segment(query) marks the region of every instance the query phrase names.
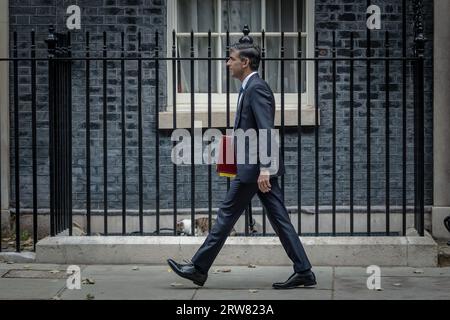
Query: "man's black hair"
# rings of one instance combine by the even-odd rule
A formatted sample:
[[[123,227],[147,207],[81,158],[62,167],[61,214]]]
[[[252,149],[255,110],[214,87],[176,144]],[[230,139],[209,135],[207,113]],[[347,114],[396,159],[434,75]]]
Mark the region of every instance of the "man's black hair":
[[[251,32],[246,24],[243,31],[244,35],[238,42],[231,46],[231,50],[235,50],[239,52],[240,59],[248,58],[250,62],[250,67],[252,71],[258,71],[261,59],[261,52],[259,46],[255,45],[252,38],[248,34]]]

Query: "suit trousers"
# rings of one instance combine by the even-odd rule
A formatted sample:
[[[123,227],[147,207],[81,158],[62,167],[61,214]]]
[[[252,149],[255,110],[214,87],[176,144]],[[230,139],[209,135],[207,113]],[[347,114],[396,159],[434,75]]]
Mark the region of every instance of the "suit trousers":
[[[311,269],[311,265],[297,233],[294,228],[289,218],[277,177],[270,178],[271,187],[271,191],[267,193],[262,193],[259,189],[257,183],[245,183],[241,182],[238,175],[232,182],[224,200],[218,210],[216,222],[213,226],[204,242],[191,260],[195,267],[204,273],[208,272],[237,221],[241,215],[248,206],[256,193],[267,211],[267,216],[273,228],[280,240],[287,254],[294,264],[294,272],[302,272]]]

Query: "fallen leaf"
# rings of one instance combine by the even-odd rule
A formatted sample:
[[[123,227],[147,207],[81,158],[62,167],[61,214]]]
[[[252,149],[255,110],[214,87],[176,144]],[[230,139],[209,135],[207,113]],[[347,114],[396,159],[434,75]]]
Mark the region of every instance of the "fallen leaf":
[[[172,272],[172,269],[168,268],[170,269],[167,270],[169,273]]]
[[[87,284],[91,285],[96,283],[95,282],[94,280],[89,278],[86,278],[82,280],[82,284]]]
[[[95,299],[95,296],[90,294],[87,294],[86,297],[87,300],[91,300]]]
[[[179,287],[183,286],[183,284],[174,282],[174,283],[169,284],[173,287]]]
[[[231,272],[231,269],[227,268],[219,268],[221,269],[216,269],[215,272],[218,273],[227,273]]]

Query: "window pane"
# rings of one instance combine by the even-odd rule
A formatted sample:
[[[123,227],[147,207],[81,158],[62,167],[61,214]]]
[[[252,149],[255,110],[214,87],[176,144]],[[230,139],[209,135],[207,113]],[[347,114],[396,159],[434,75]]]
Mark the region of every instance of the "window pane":
[[[194,88],[196,93],[208,93],[208,62],[205,60],[194,62]],[[178,63],[178,93],[191,93],[191,61],[182,61]],[[201,57],[203,58],[208,56],[208,38],[204,37],[194,39],[194,53],[195,57]],[[179,57],[184,58],[190,57],[190,37],[180,37],[178,40],[178,53]],[[217,61],[211,61],[212,93],[217,92]],[[216,57],[217,42],[214,37],[212,40],[212,56]]]
[[[195,32],[208,32],[209,29],[214,32],[218,29],[216,25],[216,10],[215,5],[216,1],[208,0],[178,0],[177,14],[178,32],[189,32],[192,30]]]
[[[239,93],[241,82],[237,79],[232,78],[230,73],[230,93]],[[223,62],[222,71],[222,92],[226,94],[226,76],[227,68],[225,62]],[[251,35],[253,39],[255,44],[261,47],[261,37],[250,34]],[[226,57],[226,39],[224,36],[222,39],[223,57]],[[237,42],[241,38],[234,36],[230,36],[230,46]],[[261,75],[261,65],[259,71]]]
[[[222,0],[222,32],[226,32],[228,30],[231,32],[241,32],[245,24],[248,24],[251,31],[256,32],[260,32],[262,28],[261,27],[261,0]]]
[[[301,30],[301,31],[305,32],[306,30],[306,0],[297,0],[297,31]]]
[[[305,0],[266,0],[266,31],[271,32],[296,32],[300,30],[304,31],[306,30],[305,7]]]
[[[284,93],[298,93],[298,65],[297,61],[284,61]],[[275,93],[281,93],[281,61],[266,61],[266,80]],[[266,53],[267,58],[280,58],[280,37],[268,37],[266,41],[267,44]],[[285,37],[285,58],[296,58],[298,49],[297,48],[298,38],[291,38]],[[305,92],[306,86],[306,62],[302,61],[302,91]],[[305,58],[306,48],[306,39],[302,37],[302,57]]]

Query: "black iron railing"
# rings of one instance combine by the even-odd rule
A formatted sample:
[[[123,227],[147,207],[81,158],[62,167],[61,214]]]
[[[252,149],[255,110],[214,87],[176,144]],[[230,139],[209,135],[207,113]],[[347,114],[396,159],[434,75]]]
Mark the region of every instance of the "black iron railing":
[[[228,31],[226,38],[226,57],[212,58],[211,31],[208,35],[208,57],[195,57],[194,46],[194,34],[191,33],[190,57],[182,58],[177,56],[176,32],[172,34],[172,51],[169,57],[162,57],[158,49],[160,44],[158,34],[154,34],[154,50],[151,56],[143,56],[142,43],[142,33],[138,34],[138,54],[131,57],[125,49],[125,36],[121,34],[120,57],[108,57],[107,32],[103,33],[101,56],[93,55],[90,33],[85,34],[84,57],[73,57],[71,47],[71,33],[61,34],[50,28],[47,57],[36,57],[35,32],[31,33],[31,55],[25,58],[18,58],[17,34],[14,33],[13,57],[0,60],[12,62],[13,72],[15,209],[16,250],[20,252],[21,216],[20,143],[18,75],[18,61],[31,61],[32,122],[33,228],[35,244],[37,240],[37,220],[38,212],[36,159],[37,155],[36,136],[37,123],[36,118],[36,63],[45,62],[48,70],[49,153],[50,173],[50,235],[54,236],[67,229],[72,235],[72,74],[74,61],[84,62],[86,75],[85,82],[86,186],[86,230],[88,235],[92,235],[91,180],[91,87],[90,83],[91,63],[102,62],[103,164],[103,235],[109,235],[108,224],[108,128],[107,123],[108,103],[108,62],[120,62],[118,82],[121,89],[121,153],[120,157],[122,182],[122,234],[126,234],[127,213],[131,208],[127,208],[126,162],[127,158],[125,81],[126,61],[135,61],[138,66],[137,81],[138,121],[138,197],[139,235],[145,235],[144,220],[143,145],[142,66],[143,62],[153,62],[155,77],[154,116],[156,120],[154,161],[155,205],[156,235],[161,234],[160,219],[161,206],[160,155],[160,139],[159,126],[160,98],[159,94],[161,63],[167,63],[172,69],[173,128],[177,128],[177,67],[181,61],[190,61],[191,105],[190,129],[193,138],[195,122],[194,61],[207,61],[208,93],[208,128],[212,128],[212,61],[225,61],[230,52],[230,37]],[[424,234],[424,47],[422,6],[420,1],[414,1],[415,11],[415,55],[407,57],[406,38],[406,14],[403,15],[403,56],[394,57],[390,48],[390,31],[385,32],[383,56],[372,56],[370,44],[371,30],[367,31],[367,48],[365,57],[355,57],[355,34],[351,32],[348,42],[348,56],[337,56],[336,33],[332,33],[331,56],[320,56],[320,33],[315,34],[315,57],[303,57],[301,45],[301,32],[298,33],[298,44],[297,57],[284,57],[285,37],[281,32],[280,57],[267,57],[265,31],[261,31],[262,55],[261,76],[265,78],[267,61],[278,61],[282,64],[280,78],[284,79],[284,65],[287,61],[296,63],[298,78],[298,124],[303,123],[300,108],[302,104],[302,63],[312,63],[314,67],[315,94],[314,167],[315,184],[314,189],[314,235],[321,235],[320,224],[320,135],[319,131],[320,79],[319,68],[325,64],[331,64],[332,98],[332,165],[331,236],[337,236],[336,185],[341,182],[337,179],[337,83],[337,62],[345,64],[349,67],[349,168],[349,235],[361,235],[355,231],[354,180],[355,152],[355,74],[356,64],[366,66],[367,150],[367,186],[366,213],[367,225],[365,235],[372,235],[371,167],[372,153],[371,90],[372,86],[371,67],[374,63],[384,64],[385,108],[385,196],[385,234],[392,235],[390,199],[390,146],[391,68],[394,63],[402,64],[402,120],[401,127],[403,148],[402,167],[402,234],[406,235],[407,225],[406,177],[407,157],[407,99],[412,90],[414,101],[414,225],[420,236]],[[302,210],[302,131],[299,125],[296,131],[298,152],[297,189],[298,234],[303,235],[301,214]],[[194,147],[192,142],[191,158],[191,222],[196,218]],[[177,165],[173,164],[173,235],[177,234],[176,229],[179,211],[177,204]],[[281,81],[281,153],[285,155],[285,95],[283,81]],[[226,128],[230,127],[231,120],[230,99],[230,74],[226,72]],[[210,227],[212,222],[212,166],[208,166],[208,214]],[[252,222],[252,206],[246,210],[245,235],[250,235]],[[413,71],[414,85],[412,89],[407,86],[407,70],[410,66]],[[267,210],[262,208],[262,235],[267,235],[266,224]],[[191,233],[195,235],[195,226],[193,222]],[[284,191],[285,182],[284,177],[281,183]]]
[[[72,62],[69,60],[63,60],[71,57],[71,34],[55,34],[53,28],[51,28],[49,37],[46,41],[49,49],[48,67],[49,115],[49,147],[50,169],[50,233],[52,237],[63,231],[68,229],[71,236],[72,234]],[[33,87],[32,91],[36,93],[35,80],[35,76],[33,80]],[[32,74],[36,75],[34,60]],[[38,197],[34,196],[32,200],[36,201]],[[33,132],[37,129],[33,124]],[[36,205],[34,205],[34,211],[36,211]],[[36,157],[34,155],[33,163]],[[34,139],[37,137],[33,134]]]

